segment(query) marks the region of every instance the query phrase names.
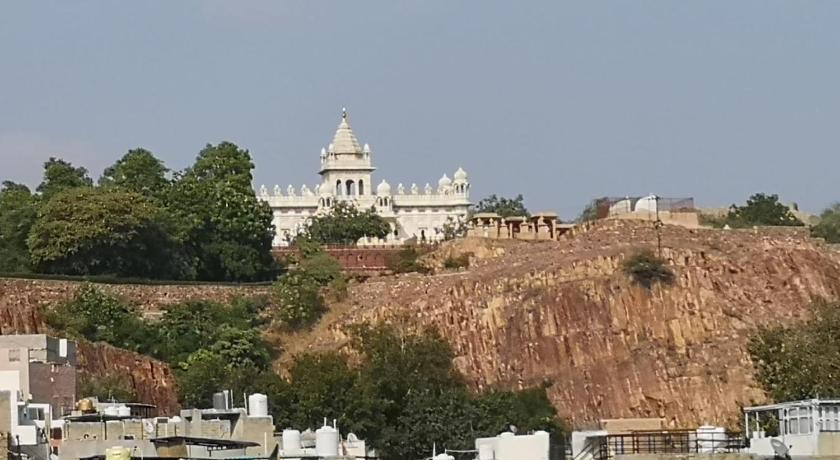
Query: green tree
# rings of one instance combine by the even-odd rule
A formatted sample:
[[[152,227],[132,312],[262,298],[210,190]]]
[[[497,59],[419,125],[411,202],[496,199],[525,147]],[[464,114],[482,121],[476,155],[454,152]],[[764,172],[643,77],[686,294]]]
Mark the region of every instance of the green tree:
[[[520,194],[513,199],[498,196],[494,194],[481,200],[476,206],[476,213],[495,213],[504,218],[515,216],[531,216],[524,204],[524,197]]]
[[[93,182],[88,175],[88,171],[83,167],[75,167],[70,163],[64,160],[52,157],[44,164],[43,180],[36,189],[46,201],[61,191],[79,187],[89,187],[93,185]]]
[[[789,207],[779,202],[779,198],[777,194],[767,195],[762,193],[758,193],[753,195],[749,198],[744,206],[740,206],[732,205],[724,223],[734,228],[739,228],[757,226],[800,226],[804,225],[801,221],[794,216]]]
[[[402,334],[395,327],[361,325],[352,328],[349,353],[358,357],[358,366],[348,366],[348,357],[334,353],[305,354],[297,357],[291,369],[288,382],[276,395],[275,405],[288,409],[278,414],[279,423],[302,427],[313,427],[320,423],[320,417],[337,418],[343,427],[371,440],[383,459],[426,458],[433,442],[442,448],[459,449],[471,448],[474,438],[495,435],[513,424],[525,431],[543,429],[559,434],[561,428],[554,410],[545,395],[545,387],[518,392],[510,391],[494,391],[484,394],[473,394],[452,364],[453,351],[438,334],[428,331],[417,334]]]
[[[334,352],[319,352],[304,354],[297,356],[289,370],[289,382],[294,391],[292,411],[289,415],[289,419],[284,421],[288,426],[315,427],[319,425],[324,417],[337,420],[344,429],[359,433],[381,422],[376,416],[376,412],[369,401],[359,394],[357,382],[357,372],[351,368],[346,357]]]
[[[209,145],[200,153],[193,167],[178,175],[167,196],[166,202],[178,225],[177,237],[185,246],[191,258],[196,276],[203,280],[252,281],[270,279],[276,272],[276,264],[271,253],[271,242],[273,237],[272,214],[268,204],[257,199],[251,187],[253,165],[249,153],[228,142],[223,142],[216,146]]]
[[[840,302],[817,301],[812,306],[814,314],[813,318],[804,322],[786,327],[782,326],[761,328],[752,336],[748,348],[757,371],[756,378],[768,395],[775,401],[799,400],[840,394],[840,382],[837,378],[837,370],[840,366]]]
[[[161,209],[141,195],[133,192],[94,188],[73,188],[58,193],[41,208],[38,219],[32,227],[27,241],[33,266],[41,272],[80,275],[92,275],[109,274],[123,276],[177,278],[180,274],[176,247],[164,225]]]
[[[65,335],[75,339],[84,339],[95,342],[105,342],[121,348],[143,352],[157,339],[154,330],[146,327],[137,310],[131,304],[104,292],[92,284],[84,284],[77,291],[72,299],[62,303],[47,311],[46,320],[49,326]]]
[[[658,257],[650,250],[644,249],[633,254],[624,261],[622,265],[623,271],[635,282],[650,290],[654,283],[669,284],[673,282],[674,276],[673,272],[665,263],[665,261]]]
[[[304,234],[304,238],[323,244],[337,244],[354,245],[361,237],[385,238],[391,230],[389,224],[372,209],[361,211],[350,203],[339,201],[325,214],[316,216],[311,219]]]
[[[141,148],[130,150],[114,164],[106,168],[99,182],[99,186],[112,186],[135,192],[145,196],[158,198],[164,195],[170,183],[166,176],[168,170],[161,161],[150,152]]]
[[[273,299],[278,306],[276,317],[285,328],[295,330],[311,326],[320,318],[327,308],[323,293],[324,288],[329,288],[337,297],[341,297],[346,289],[346,281],[340,263],[322,250],[318,244],[308,240],[303,240],[296,243],[299,249],[299,261],[294,269],[278,279],[274,284],[272,290]]]
[[[284,327],[292,330],[296,330],[311,326],[321,317],[326,310],[326,304],[321,293],[322,286],[315,279],[297,271],[293,271],[281,277],[273,286],[272,291],[278,305],[277,318]]]
[[[212,394],[228,388],[227,382],[230,376],[227,364],[221,356],[207,349],[202,349],[190,355],[187,360],[181,363],[176,373],[180,400],[185,407],[206,408],[212,407]]]
[[[39,201],[37,196],[33,195],[26,186],[5,181],[0,189],[0,272],[30,272],[29,254],[26,242],[29,232],[37,217]]]
[[[235,395],[250,391],[267,391],[258,384],[269,383],[276,378],[270,370],[270,353],[256,330],[225,328],[218,335],[218,341],[208,348],[201,348],[189,355],[186,360],[179,364],[176,373],[182,404],[189,407],[205,408],[212,406],[212,394],[223,389],[232,389]]]
[[[821,214],[819,223],[812,228],[811,232],[812,236],[822,238],[831,243],[840,243],[840,203],[836,203],[823,211]]]
[[[201,349],[210,349],[218,342],[224,340],[229,342],[231,338],[224,338],[222,334],[229,330],[240,331],[252,331],[261,324],[260,316],[266,302],[247,299],[235,299],[229,304],[208,301],[187,301],[166,307],[162,316],[154,325],[159,332],[161,340],[151,353],[159,359],[176,364],[184,361],[193,353]]]

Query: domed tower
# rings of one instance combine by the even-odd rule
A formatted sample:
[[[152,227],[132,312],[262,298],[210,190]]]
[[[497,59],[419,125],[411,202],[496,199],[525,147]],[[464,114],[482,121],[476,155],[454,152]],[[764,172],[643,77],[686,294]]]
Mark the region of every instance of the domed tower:
[[[438,193],[443,194],[449,194],[451,188],[452,182],[450,178],[445,174],[438,180]]]
[[[390,185],[383,179],[376,189],[376,205],[378,209],[383,210],[388,210],[392,207],[391,189]]]
[[[460,167],[454,174],[454,179],[452,183],[455,193],[463,194],[467,193],[469,189],[469,185],[468,176],[466,172]]]
[[[351,198],[372,195],[371,185],[371,173],[375,170],[371,162],[371,150],[369,145],[361,146],[349,124],[348,115],[345,109],[333,140],[325,154],[321,154],[321,169],[319,173],[322,177],[322,183],[338,198],[344,197]]]

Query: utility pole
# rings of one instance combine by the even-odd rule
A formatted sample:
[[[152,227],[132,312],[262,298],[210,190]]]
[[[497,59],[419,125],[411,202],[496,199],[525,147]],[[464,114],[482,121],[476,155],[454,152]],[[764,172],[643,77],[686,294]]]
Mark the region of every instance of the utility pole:
[[[655,202],[656,208],[656,219],[654,223],[654,227],[656,231],[657,243],[658,252],[658,256],[661,260],[662,256],[661,231],[663,224],[659,216],[659,208],[660,196],[654,195]]]

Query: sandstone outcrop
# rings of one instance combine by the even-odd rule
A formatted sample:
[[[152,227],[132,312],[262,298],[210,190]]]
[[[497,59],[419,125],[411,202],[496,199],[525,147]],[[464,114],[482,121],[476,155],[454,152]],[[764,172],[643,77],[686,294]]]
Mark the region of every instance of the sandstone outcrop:
[[[140,354],[114,347],[104,343],[92,343],[83,341],[77,343],[78,367],[78,377],[91,376],[97,378],[110,378],[117,377],[129,383],[137,396],[138,402],[156,405],[160,414],[176,414],[180,407],[178,403],[176,381],[170,366],[165,363]]]
[[[431,257],[431,261],[459,254],[459,246],[474,256],[469,270],[426,276],[408,275],[375,279],[353,287],[340,315],[330,315],[332,323],[318,326],[319,333],[298,337],[298,350],[341,346],[346,325],[361,321],[386,321],[411,330],[432,325],[455,347],[456,363],[477,387],[520,388],[550,382],[549,395],[561,414],[577,425],[602,418],[663,416],[671,427],[689,427],[704,423],[738,423],[739,407],[766,399],[756,383],[745,342],[757,326],[793,322],[805,317],[812,297],[840,297],[840,254],[801,231],[783,229],[752,231],[693,230],[667,226],[661,230],[663,254],[677,276],[672,286],[655,286],[649,291],[630,282],[620,268],[623,258],[641,248],[657,248],[656,232],[649,223],[615,220],[580,229],[557,242],[480,241],[468,240],[444,247],[445,256]]]
[[[139,402],[157,405],[161,414],[173,414],[178,408],[176,383],[171,369],[167,364],[149,357],[101,343],[79,342],[77,348],[78,374],[97,377],[126,376],[138,397]],[[43,316],[43,308],[71,298],[80,286],[78,282],[44,280],[0,279],[0,334],[23,334],[50,333]],[[264,294],[267,288],[258,286],[165,285],[98,284],[103,290],[131,301],[148,316],[158,315],[165,306],[186,300],[199,299],[226,301],[238,296]]]

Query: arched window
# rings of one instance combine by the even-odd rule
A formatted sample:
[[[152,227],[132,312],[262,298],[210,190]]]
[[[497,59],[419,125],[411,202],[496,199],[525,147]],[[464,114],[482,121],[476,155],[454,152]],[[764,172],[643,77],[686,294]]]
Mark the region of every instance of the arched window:
[[[352,180],[347,180],[345,186],[346,184],[346,195],[348,196],[352,196],[356,194],[355,182]]]
[[[336,186],[335,195],[338,196],[342,195],[342,182],[341,180],[337,180],[336,182]]]
[[[364,195],[364,182],[361,178],[358,182],[358,194],[360,195]]]

